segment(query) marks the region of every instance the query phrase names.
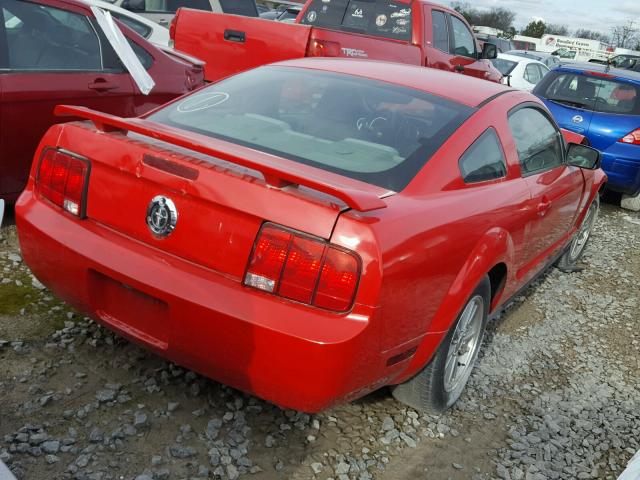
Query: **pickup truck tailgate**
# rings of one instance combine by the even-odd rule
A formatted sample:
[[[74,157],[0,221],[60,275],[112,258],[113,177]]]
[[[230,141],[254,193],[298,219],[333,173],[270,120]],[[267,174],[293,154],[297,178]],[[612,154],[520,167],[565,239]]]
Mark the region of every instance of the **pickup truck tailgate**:
[[[235,73],[273,62],[305,57],[311,30],[310,26],[280,22],[248,17],[214,13],[191,9],[181,8],[174,21],[174,45],[176,49],[194,56],[205,62],[205,80],[215,81]]]

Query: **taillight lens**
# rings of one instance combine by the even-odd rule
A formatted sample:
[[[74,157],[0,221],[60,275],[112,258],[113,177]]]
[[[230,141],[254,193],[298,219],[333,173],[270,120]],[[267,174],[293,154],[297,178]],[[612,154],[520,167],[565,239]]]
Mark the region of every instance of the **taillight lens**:
[[[175,44],[175,35],[177,19],[180,12],[180,7],[176,12],[176,13],[172,19],[169,26],[169,35],[170,39],[168,43],[168,45],[172,48],[174,48]]]
[[[271,224],[265,224],[258,235],[244,280],[244,284],[285,298],[332,311],[348,311],[352,306],[360,275],[360,258],[354,253],[321,240]]]
[[[639,128],[634,131],[628,134],[619,140],[619,142],[625,143],[629,144],[640,145],[640,128]]]
[[[340,54],[340,44],[336,42],[319,40],[312,40],[309,46],[308,56],[313,57],[338,57]]]
[[[81,218],[84,216],[86,196],[86,188],[89,172],[89,162],[85,159],[60,150],[49,148],[44,151],[40,160],[36,177],[36,189],[43,197],[72,214]]]

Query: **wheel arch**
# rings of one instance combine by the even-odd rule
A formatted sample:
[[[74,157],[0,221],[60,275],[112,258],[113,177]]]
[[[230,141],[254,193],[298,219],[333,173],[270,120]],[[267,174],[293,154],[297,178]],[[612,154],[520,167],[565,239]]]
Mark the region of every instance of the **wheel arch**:
[[[494,310],[499,303],[508,279],[509,272],[513,271],[514,247],[512,237],[506,229],[496,227],[488,230],[471,251],[434,316],[423,341],[418,347],[407,367],[392,383],[400,383],[410,378],[423,368],[429,362],[443,339],[460,313],[466,301],[481,281],[483,277],[488,276],[491,287],[490,312]]]

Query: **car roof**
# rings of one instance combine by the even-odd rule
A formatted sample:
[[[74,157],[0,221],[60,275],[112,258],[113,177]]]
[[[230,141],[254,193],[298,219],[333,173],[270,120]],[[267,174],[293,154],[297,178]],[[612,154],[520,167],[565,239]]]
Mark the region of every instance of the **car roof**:
[[[551,53],[547,52],[536,51],[526,50],[511,50],[507,52],[504,53],[509,54],[515,55],[517,54],[518,56],[525,55],[533,57],[544,58],[546,58],[552,56]]]
[[[498,83],[471,77],[471,76],[418,66],[380,61],[320,57],[312,58],[303,58],[279,62],[273,65],[312,69],[349,75],[359,76],[417,90],[452,100],[458,103],[472,107],[477,107],[497,95],[513,90],[506,86]]]
[[[594,63],[569,63],[554,68],[554,71],[561,71],[582,74],[592,72],[598,74],[610,76],[613,79],[631,82],[640,85],[640,72],[632,70],[624,69],[612,68],[606,65]]]
[[[529,63],[540,64],[546,67],[543,63],[539,61],[534,58],[528,58],[521,56],[517,55],[513,55],[505,53],[499,53],[498,56],[499,59],[503,59],[519,63]]]

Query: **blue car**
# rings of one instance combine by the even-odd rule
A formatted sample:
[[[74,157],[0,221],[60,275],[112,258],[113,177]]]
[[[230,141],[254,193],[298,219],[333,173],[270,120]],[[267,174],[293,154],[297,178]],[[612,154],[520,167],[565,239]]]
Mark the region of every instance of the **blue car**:
[[[545,76],[533,91],[546,105],[562,128],[584,135],[589,141],[591,146],[602,152],[602,167],[609,177],[607,188],[632,196],[640,195],[640,72],[611,68],[601,65],[591,64],[568,64],[557,67]]]

